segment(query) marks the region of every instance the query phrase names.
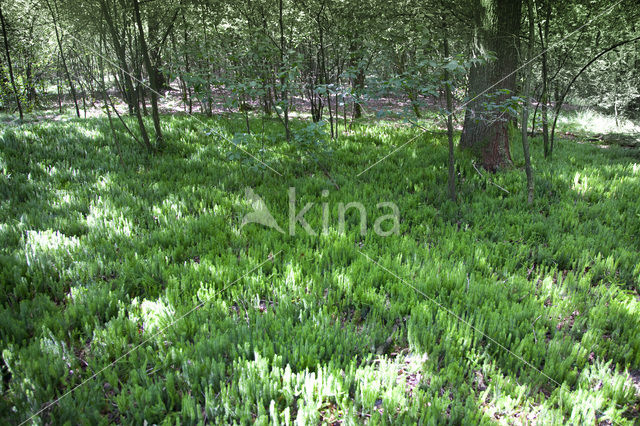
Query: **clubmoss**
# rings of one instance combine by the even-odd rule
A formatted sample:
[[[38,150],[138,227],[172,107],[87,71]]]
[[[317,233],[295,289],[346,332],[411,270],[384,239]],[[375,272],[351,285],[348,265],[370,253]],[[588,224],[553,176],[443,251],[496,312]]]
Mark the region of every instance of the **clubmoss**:
[[[0,415],[5,422],[23,421],[46,406],[38,421],[57,423],[220,423],[417,422],[486,423],[497,419],[508,422],[589,423],[607,418],[616,423],[630,423],[639,399],[625,371],[640,368],[638,277],[640,172],[634,150],[560,141],[552,161],[543,160],[540,138],[531,139],[536,180],[535,204],[527,206],[519,143],[511,144],[516,168],[490,176],[506,193],[475,172],[469,155],[461,154],[457,165],[459,204],[449,203],[446,188],[447,147],[444,133],[425,134],[360,176],[356,175],[416,135],[419,130],[391,122],[357,122],[347,135],[320,143],[322,134],[294,120],[292,130],[313,131],[313,148],[301,153],[281,139],[278,122],[265,120],[265,138],[239,138],[238,143],[284,176],[280,177],[216,136],[204,136],[199,122],[186,116],[164,119],[167,150],[152,157],[128,141],[124,129],[117,148],[105,119],[93,119],[5,128],[0,135],[0,325],[2,360]],[[317,203],[306,217],[312,229],[322,229],[321,201],[330,205],[328,234],[311,237],[301,231],[292,237],[253,223],[239,230],[248,206],[243,197],[247,185],[260,195],[279,224],[288,223],[288,187],[295,187],[299,205]],[[338,231],[339,202],[359,201],[371,213],[379,202],[395,201],[401,213],[398,236],[361,235],[358,217],[347,214],[344,234]],[[202,119],[231,136],[245,128],[242,116],[229,120]],[[420,294],[358,252],[366,254],[419,290]],[[79,385],[73,392],[48,408],[49,403]],[[281,250],[281,254],[246,274]]]

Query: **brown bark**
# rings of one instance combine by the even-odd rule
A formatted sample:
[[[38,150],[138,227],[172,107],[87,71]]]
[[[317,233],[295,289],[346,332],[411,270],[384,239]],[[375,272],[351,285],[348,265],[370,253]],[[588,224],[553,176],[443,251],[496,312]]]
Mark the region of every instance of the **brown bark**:
[[[120,35],[118,33],[107,4],[106,0],[101,0],[100,4],[104,20],[110,33],[114,49],[119,62],[122,73],[123,86],[126,92],[124,94],[130,110],[133,110],[136,117],[143,142],[149,151],[153,150],[142,116],[139,105],[137,93],[133,86],[132,77],[127,62],[125,46],[121,41]]]
[[[283,15],[284,11],[283,0],[279,0],[279,20],[280,42],[280,68],[279,72],[281,73],[280,81],[281,87],[281,97],[284,106],[283,111],[283,124],[285,128],[286,140],[290,142],[291,136],[289,122],[289,104],[288,91],[285,86],[288,84],[282,70],[285,68],[285,52],[286,48],[284,28],[284,22]]]
[[[136,23],[138,28],[140,45],[144,64],[151,83],[151,97],[152,115],[156,137],[156,149],[164,149],[164,141],[160,124],[158,104],[158,95],[160,88],[159,83],[157,80],[157,74],[156,69],[152,66],[149,54],[149,50],[146,41],[140,13],[138,0],[133,0],[133,6]]]
[[[551,6],[547,0],[543,4],[545,15],[544,30],[542,25],[538,22],[538,27],[541,44],[542,53],[541,57],[542,71],[542,90],[540,99],[541,107],[541,114],[542,124],[544,157],[546,158],[550,155],[549,144],[548,111],[548,59],[547,54],[549,29],[551,16]]]
[[[492,111],[487,108],[488,103],[501,103],[510,97],[515,90],[516,80],[515,72],[517,68],[517,43],[520,26],[522,0],[494,0],[487,2],[477,0],[475,4],[474,15],[476,21],[477,37],[476,43],[480,51],[493,51],[496,56],[495,61],[473,66],[469,76],[469,96],[472,100],[467,105],[464,126],[460,142],[460,148],[472,150],[480,159],[486,170],[494,171],[512,165],[509,146],[509,118],[506,114]],[[490,98],[486,96],[505,89],[509,91]]]
[[[528,116],[530,100],[530,90],[532,73],[530,63],[525,68],[523,79],[524,79],[524,101],[522,109],[521,134],[523,149],[523,153],[525,161],[525,171],[527,179],[527,201],[530,206],[532,204],[534,195],[534,183],[533,172],[531,164],[527,129],[528,127]],[[531,61],[533,56],[534,40],[534,23],[533,0],[528,0],[527,5],[528,9],[529,37],[527,48],[527,55],[524,61]]]
[[[444,77],[447,82],[445,86],[445,90],[447,113],[447,126],[448,148],[448,184],[449,194],[452,201],[456,202],[455,167],[455,160],[453,134],[453,121],[452,117],[453,111],[453,107],[450,79],[450,72],[445,68]],[[444,25],[443,31],[445,35],[443,41],[443,51],[445,60],[449,60],[449,48],[446,25]]]
[[[55,33],[56,38],[59,49],[60,56],[65,74],[67,79],[74,102],[76,113],[78,118],[80,117],[80,113],[78,104],[76,91],[72,80],[69,71],[66,60],[64,54],[61,37],[58,30],[57,16],[58,14],[57,5],[58,4],[54,3],[55,9],[51,5],[48,0],[47,0],[46,4],[51,14],[53,21]]]
[[[14,78],[11,59],[10,55],[9,44],[7,35],[5,19],[0,4],[0,21],[2,28],[3,38],[8,66],[12,87],[19,112],[19,116],[21,121],[23,120],[23,112],[20,100],[20,96],[17,90],[17,86]]]
[[[364,88],[365,78],[365,72],[363,68],[359,68],[356,73],[353,83],[353,88],[358,97],[361,95]],[[361,104],[358,99],[354,102],[353,111],[353,118],[357,119],[362,117],[362,108]]]

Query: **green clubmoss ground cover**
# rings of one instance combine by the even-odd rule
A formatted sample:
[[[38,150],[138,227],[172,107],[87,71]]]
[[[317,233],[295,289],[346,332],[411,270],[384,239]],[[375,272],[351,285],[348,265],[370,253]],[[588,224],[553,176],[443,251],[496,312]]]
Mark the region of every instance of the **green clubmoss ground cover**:
[[[163,119],[168,149],[151,157],[134,145],[121,128],[120,143],[113,142],[107,120],[95,119],[6,127],[0,130],[0,321],[2,363],[0,418],[1,423],[75,424],[126,423],[190,424],[195,423],[452,423],[635,424],[640,405],[636,378],[640,363],[640,262],[640,153],[633,149],[560,140],[552,161],[542,160],[541,140],[532,140],[537,197],[532,207],[527,207],[522,156],[516,139],[513,143],[514,170],[481,176],[463,153],[458,158],[459,204],[448,202],[446,183],[447,136],[436,129],[430,134],[397,122],[361,122],[336,141],[316,140],[312,134],[292,145],[281,140],[277,122],[254,120],[251,127],[265,132],[231,140],[278,172],[281,177],[218,136],[244,131],[243,117],[215,120],[173,116]],[[290,186],[295,188],[297,208],[315,202],[304,218],[318,235],[309,235],[298,225],[294,236],[255,223],[241,227],[243,216],[253,209],[244,197],[247,186],[260,196],[282,228],[288,231]],[[398,234],[384,237],[373,232],[374,219],[389,212],[377,207],[382,202],[395,202],[401,214]],[[349,210],[344,233],[338,230],[339,203],[362,202],[368,214],[367,233],[361,236],[358,212]],[[415,136],[416,140],[364,173],[358,174]],[[329,231],[323,235],[322,203],[327,204]],[[315,132],[297,121],[298,134]]]

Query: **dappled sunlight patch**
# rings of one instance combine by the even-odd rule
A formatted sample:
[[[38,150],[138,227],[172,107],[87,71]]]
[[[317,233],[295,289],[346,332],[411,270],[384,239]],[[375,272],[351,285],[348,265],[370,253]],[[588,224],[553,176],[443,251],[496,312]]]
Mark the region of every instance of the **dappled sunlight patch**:
[[[588,188],[588,177],[584,176],[581,177],[579,172],[576,172],[575,176],[574,176],[572,189],[582,194],[586,192]]]
[[[428,384],[428,380],[422,376],[425,368],[424,364],[428,359],[427,353],[408,353],[406,354],[398,354],[393,358],[382,357],[376,358],[372,364],[361,367],[356,370],[355,375],[358,385],[356,392],[356,397],[362,410],[370,416],[373,412],[390,415],[394,417],[400,412],[409,409],[414,392],[419,392],[420,387]]]
[[[89,128],[82,126],[77,126],[77,130],[79,134],[89,139],[95,139],[103,136],[101,132],[93,128]]]
[[[172,320],[175,314],[174,308],[166,303],[166,301],[160,299],[156,301],[144,300],[139,304],[140,313],[144,331],[148,333],[153,333],[166,327]],[[131,305],[136,306],[137,302],[133,301]]]
[[[569,421],[576,423],[582,423],[605,416],[611,418],[623,416],[628,404],[633,402],[635,398],[635,390],[631,381],[624,375],[612,370],[610,361],[606,362],[597,359],[593,364],[587,365],[580,374],[576,388],[571,390],[566,387],[560,388],[558,396],[563,406],[570,412]],[[613,404],[607,402],[612,400]]]
[[[146,158],[135,145],[121,144],[123,165],[107,138],[98,147],[67,123],[40,128],[1,153],[12,178],[20,181],[9,207],[1,207],[0,235],[7,241],[0,257],[0,279],[7,298],[0,319],[5,336],[18,336],[12,349],[15,375],[7,383],[14,406],[29,412],[52,398],[54,391],[23,398],[26,380],[43,389],[69,389],[56,378],[41,380],[43,368],[26,362],[48,356],[39,339],[51,337],[42,330],[48,326],[56,342],[64,342],[83,368],[60,367],[87,378],[199,304],[189,315],[103,373],[103,377],[79,389],[66,408],[95,396],[115,415],[131,416],[140,411],[133,401],[144,401],[154,423],[170,416],[222,423],[267,421],[416,423],[422,417],[444,422],[558,423],[565,419],[594,419],[584,407],[634,404],[616,382],[621,371],[637,364],[638,345],[637,246],[639,181],[637,160],[617,146],[606,151],[561,140],[552,163],[536,157],[536,199],[530,209],[522,197],[523,173],[518,168],[492,176],[492,181],[510,191],[509,195],[481,177],[464,154],[458,160],[460,203],[457,207],[446,200],[446,138],[419,131],[405,123],[354,124],[352,132],[331,144],[332,156],[325,166],[340,190],[314,164],[283,157],[278,163],[284,179],[251,167],[246,158],[228,159],[223,154],[232,149],[209,136],[196,137],[201,125],[188,116],[171,120],[172,132],[188,131],[183,139],[168,141],[168,151]],[[316,203],[306,218],[318,235],[312,238],[298,228],[294,239],[257,223],[240,228],[244,214],[253,211],[244,196],[247,185],[261,195],[281,227],[288,229],[287,187],[296,186],[298,211],[307,201]],[[367,210],[369,232],[377,216],[376,202],[394,200],[401,210],[400,235],[383,239],[371,232],[361,236],[357,210],[347,214],[344,233],[337,232],[338,202],[361,201]],[[425,299],[427,295],[560,382],[574,407],[560,399],[561,389],[480,334]],[[621,366],[611,387],[603,378],[603,389],[591,392],[581,376],[599,358]],[[278,121],[266,121],[267,149],[292,151],[279,136]],[[358,178],[358,172],[418,134],[415,142]],[[424,295],[372,264],[357,251],[367,254],[420,290]],[[214,121],[231,134],[245,123],[234,119]],[[322,236],[322,201],[329,202],[329,233]],[[37,252],[41,267],[31,268],[25,263],[28,250]],[[21,145],[29,148],[30,163],[21,162]],[[258,150],[259,136],[250,145]]]
[[[32,410],[40,407],[41,401],[52,400],[55,396],[54,389],[76,380],[80,377],[75,358],[64,341],[54,336],[50,330],[44,328],[42,337],[29,342],[22,351],[18,352],[14,346],[10,345],[3,350],[2,355],[3,363],[11,373],[14,391],[20,392],[24,399],[19,406],[12,410],[16,415],[19,410]]]
[[[163,200],[161,206],[155,205],[152,208],[152,212],[157,223],[164,226],[172,222],[177,219],[178,220],[187,214],[186,207],[184,201],[173,194],[171,197]]]
[[[574,131],[578,131],[601,134],[625,132],[630,133],[636,133],[640,132],[640,127],[632,121],[622,116],[618,117],[617,123],[614,117],[597,112],[592,109],[582,109],[576,112],[563,112],[558,119],[558,124],[559,128]]]
[[[111,174],[107,173],[107,174],[100,176],[96,181],[94,185],[95,189],[99,191],[105,191],[110,189],[114,186],[116,185],[114,181],[113,177]]]
[[[52,230],[40,231],[35,231],[31,230],[26,232],[25,245],[25,254],[27,257],[27,264],[31,264],[36,259],[43,255],[54,255],[57,253],[65,253],[70,256],[72,251],[79,247],[79,240],[74,237],[69,237],[57,231]]]
[[[218,153],[220,149],[214,144],[207,144],[199,146],[191,153],[187,159],[188,162],[192,163],[196,163],[205,164],[205,162],[210,162],[217,158]]]
[[[98,196],[95,201],[91,201],[89,208],[89,213],[86,220],[89,227],[92,228],[92,232],[104,233],[111,236],[130,237],[134,231],[134,227],[129,217],[128,217],[106,198]]]
[[[552,394],[544,390],[545,384],[538,393],[532,386],[524,384],[517,380],[515,382],[492,367],[485,371],[483,380],[487,385],[479,395],[483,412],[490,418],[512,424],[548,424],[562,421],[563,417],[562,411],[566,409],[573,424],[591,423],[597,418],[615,418],[623,415],[626,408],[634,399],[633,383],[628,377],[611,369],[611,363],[596,360],[584,366],[579,373],[575,385],[558,387]],[[606,401],[615,401],[615,409],[610,408]],[[553,401],[559,401],[559,405]]]
[[[339,272],[334,278],[336,285],[340,288],[342,292],[347,293],[347,294],[351,292],[353,288],[353,284],[350,275],[343,272]]]
[[[71,193],[67,191],[60,191],[56,194],[58,195],[58,199],[54,201],[53,206],[58,207],[63,207],[72,205],[76,200],[76,197],[74,193]]]
[[[277,356],[270,361],[256,352],[253,360],[233,362],[239,373],[234,382],[227,385],[221,390],[221,399],[226,402],[221,407],[210,406],[204,408],[214,416],[223,410],[225,419],[238,418],[260,422],[267,421],[288,423],[294,420],[301,424],[317,423],[326,412],[327,408],[333,405],[343,406],[348,403],[350,379],[326,366],[320,366],[314,371],[307,370],[298,372],[293,371],[289,365],[283,365],[282,358]]]
[[[563,417],[552,407],[548,407],[545,400],[541,401],[537,398],[528,396],[531,392],[529,386],[521,385],[512,382],[506,377],[496,372],[491,375],[492,380],[484,391],[480,392],[479,398],[481,409],[486,416],[496,421],[508,424],[519,424],[523,425],[532,424],[543,424],[560,420]]]
[[[302,282],[301,278],[302,276],[300,265],[288,264],[284,273],[285,274],[284,285],[295,292],[300,290],[299,286]]]

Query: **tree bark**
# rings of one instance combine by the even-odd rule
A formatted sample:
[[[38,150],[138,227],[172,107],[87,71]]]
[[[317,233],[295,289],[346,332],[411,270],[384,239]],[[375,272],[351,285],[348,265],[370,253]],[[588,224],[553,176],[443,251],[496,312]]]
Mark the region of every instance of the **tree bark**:
[[[288,83],[287,79],[284,74],[285,64],[285,51],[287,47],[285,42],[284,23],[284,19],[283,15],[284,11],[283,0],[279,0],[279,20],[280,42],[280,70],[281,98],[283,102],[283,123],[285,128],[286,140],[289,142],[291,138],[289,122],[289,103],[288,92],[286,86]]]
[[[523,151],[525,162],[525,169],[527,180],[527,201],[529,205],[533,203],[534,191],[534,181],[531,163],[528,136],[528,119],[531,78],[531,64],[528,64],[525,68],[523,77],[524,81],[523,95],[524,99],[522,110],[521,128]],[[534,39],[535,34],[534,25],[533,0],[527,0],[528,5],[529,37],[525,61],[530,61],[533,55]]]
[[[476,43],[481,51],[493,51],[496,55],[496,61],[472,66],[469,77],[469,95],[472,100],[467,105],[464,126],[460,142],[460,148],[472,150],[480,159],[486,170],[494,171],[512,165],[509,146],[508,118],[505,113],[498,114],[487,108],[487,104],[503,103],[515,89],[517,62],[517,41],[519,36],[522,0],[496,0],[486,1],[476,0],[474,10],[477,39]],[[498,94],[495,98],[486,96],[504,90],[509,92]]]
[[[187,75],[190,75],[190,65],[188,51],[188,28],[186,19],[184,13],[182,15],[184,29],[184,44],[185,46],[184,51],[185,71]],[[181,78],[185,92],[185,98],[188,105],[188,111],[191,115],[193,110],[192,104],[191,85],[187,85],[182,75]]]
[[[362,59],[361,45],[360,41],[357,39],[350,44],[350,66],[355,70],[355,74],[352,80],[352,90],[354,97],[353,112],[352,116],[354,119],[358,119],[362,117],[362,106],[360,102],[360,97],[364,89],[365,77],[365,70],[361,63],[363,58]],[[360,34],[355,34],[354,37],[360,37]]]
[[[125,90],[124,96],[127,101],[130,111],[132,110],[136,117],[143,142],[149,151],[153,150],[141,113],[138,100],[138,96],[133,86],[132,77],[127,63],[125,47],[120,38],[107,4],[105,0],[101,0],[100,3],[102,14],[109,30],[116,55],[118,59],[122,73],[123,86]]]
[[[541,57],[542,69],[542,90],[540,99],[541,107],[541,113],[543,137],[543,143],[544,157],[546,158],[550,155],[549,144],[548,111],[548,58],[547,53],[549,28],[551,16],[551,4],[547,1],[543,1],[545,10],[545,15],[544,30],[540,23],[538,23],[538,27],[541,44],[542,53]]]
[[[152,115],[156,137],[156,149],[164,149],[164,141],[160,124],[160,120],[158,106],[158,95],[160,88],[158,82],[156,70],[151,63],[148,47],[146,42],[140,13],[138,0],[132,0],[136,23],[138,28],[140,45],[144,64],[151,83],[151,97]]]
[[[19,113],[20,120],[23,121],[23,112],[19,94],[18,92],[13,73],[12,64],[10,54],[8,39],[5,20],[2,11],[1,4],[0,6],[0,20],[2,28],[3,37],[4,43],[11,83],[18,109]]]
[[[455,185],[455,159],[454,152],[453,129],[453,106],[450,81],[450,73],[445,67],[444,76],[446,82],[445,87],[447,114],[447,125],[448,147],[449,152],[448,159],[448,184],[449,194],[452,201],[456,202],[457,199]],[[447,27],[446,24],[443,29],[444,33],[443,46],[443,51],[446,61],[449,57],[449,48],[447,34],[446,35]]]
[[[33,75],[34,52],[33,51],[34,49],[31,45],[28,49],[28,56],[26,68],[25,73],[26,79],[25,84],[27,103],[28,107],[34,108],[34,109],[38,107],[38,101],[35,81],[36,79]],[[29,30],[29,39],[33,39],[34,35],[34,29],[37,17],[36,19],[35,15],[31,20]]]
[[[78,119],[80,116],[80,111],[79,109],[76,91],[71,78],[66,61],[63,50],[62,41],[58,30],[57,17],[57,4],[54,10],[49,1],[47,0],[46,3],[52,17],[57,42],[59,49],[64,71],[72,94],[77,115]]]

